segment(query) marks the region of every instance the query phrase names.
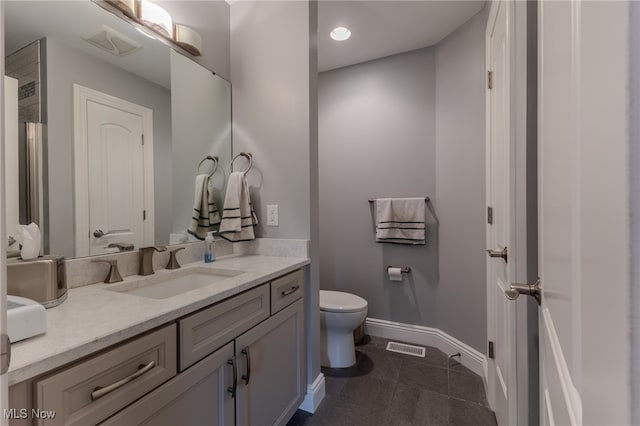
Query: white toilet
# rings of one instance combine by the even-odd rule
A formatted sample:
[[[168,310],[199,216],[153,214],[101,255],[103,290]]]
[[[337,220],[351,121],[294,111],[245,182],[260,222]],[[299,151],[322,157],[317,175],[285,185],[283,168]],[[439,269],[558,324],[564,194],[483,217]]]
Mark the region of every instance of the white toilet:
[[[353,294],[343,292],[320,290],[321,342],[321,365],[333,368],[345,368],[353,366],[356,362],[353,332],[366,319],[368,304],[366,300]]]

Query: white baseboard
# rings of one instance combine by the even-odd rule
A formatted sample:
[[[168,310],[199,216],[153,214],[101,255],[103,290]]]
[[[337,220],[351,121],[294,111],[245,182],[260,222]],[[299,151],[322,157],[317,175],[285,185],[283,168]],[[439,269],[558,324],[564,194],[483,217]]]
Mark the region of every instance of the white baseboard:
[[[300,409],[309,413],[315,413],[318,407],[325,396],[325,380],[324,376],[321,372],[316,378],[313,383],[307,386],[307,392],[303,401],[299,408]]]
[[[397,340],[404,342],[434,347],[440,350],[446,354],[451,355],[459,352],[461,356],[456,358],[460,363],[483,378],[487,384],[487,360],[484,354],[449,335],[439,329],[416,325],[407,324],[372,318],[366,318],[366,329],[367,333],[373,336]]]

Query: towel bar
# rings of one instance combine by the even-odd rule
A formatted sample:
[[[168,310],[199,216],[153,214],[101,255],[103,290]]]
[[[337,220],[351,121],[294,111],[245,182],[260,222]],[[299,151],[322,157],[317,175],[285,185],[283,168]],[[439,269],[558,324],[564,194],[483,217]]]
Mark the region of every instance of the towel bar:
[[[373,203],[377,200],[375,199],[368,199],[368,200],[369,203]],[[423,197],[425,198],[425,202],[429,202],[430,200],[430,198],[428,197]]]

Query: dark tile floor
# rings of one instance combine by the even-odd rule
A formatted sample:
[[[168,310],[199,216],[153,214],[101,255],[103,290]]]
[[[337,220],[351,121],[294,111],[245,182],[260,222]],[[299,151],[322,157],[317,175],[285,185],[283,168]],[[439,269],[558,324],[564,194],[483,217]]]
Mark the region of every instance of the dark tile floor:
[[[364,342],[356,347],[357,365],[347,369],[321,369],[325,375],[326,396],[314,415],[298,410],[287,426],[313,426],[317,425],[338,426],[379,426],[396,425],[400,426],[427,425],[471,425],[475,426],[496,425],[495,415],[488,406],[482,378],[435,348],[427,347],[426,357],[422,358],[386,351],[386,339],[366,336]]]

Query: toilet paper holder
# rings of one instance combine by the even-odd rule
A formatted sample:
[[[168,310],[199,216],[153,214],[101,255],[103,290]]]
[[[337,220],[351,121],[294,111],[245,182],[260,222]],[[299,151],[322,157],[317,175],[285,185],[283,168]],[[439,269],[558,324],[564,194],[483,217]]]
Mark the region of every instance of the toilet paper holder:
[[[402,267],[401,270],[402,273],[409,273],[411,272],[411,268],[409,267]],[[388,269],[394,267],[390,265],[387,266],[387,272],[388,270]]]

